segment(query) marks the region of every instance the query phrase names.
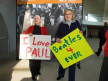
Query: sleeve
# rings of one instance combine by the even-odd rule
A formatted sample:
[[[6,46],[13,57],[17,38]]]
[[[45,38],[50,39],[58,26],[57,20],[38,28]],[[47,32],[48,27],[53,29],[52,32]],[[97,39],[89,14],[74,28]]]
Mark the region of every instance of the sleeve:
[[[48,35],[48,32],[45,26],[45,35]]]
[[[57,31],[55,35],[55,38],[61,38],[61,24],[60,24]]]
[[[78,20],[76,20],[77,28],[78,26],[79,30],[82,30],[82,27]]]
[[[32,29],[33,31],[32,26],[31,26],[23,33],[26,34],[32,33]]]

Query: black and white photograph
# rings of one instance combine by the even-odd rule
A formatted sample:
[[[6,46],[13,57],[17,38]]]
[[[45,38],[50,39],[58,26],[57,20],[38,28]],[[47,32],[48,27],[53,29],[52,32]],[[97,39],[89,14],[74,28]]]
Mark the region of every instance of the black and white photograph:
[[[67,3],[65,4],[36,4],[22,5],[18,5],[17,8],[17,24],[20,31],[20,33],[21,33],[25,32],[28,28],[29,26],[33,25],[33,19],[35,15],[39,15],[41,18],[42,23],[41,24],[47,28],[48,32],[52,37],[53,39],[54,37],[54,35],[58,27],[59,23],[62,23],[60,22],[64,21],[64,12],[66,9],[70,9],[74,11],[75,15],[75,20],[78,20],[81,24],[82,20],[82,4],[73,4]]]

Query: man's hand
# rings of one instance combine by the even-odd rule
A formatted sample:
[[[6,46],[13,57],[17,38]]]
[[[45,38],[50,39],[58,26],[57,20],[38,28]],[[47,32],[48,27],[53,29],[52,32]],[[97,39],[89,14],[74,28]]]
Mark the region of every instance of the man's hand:
[[[106,44],[106,43],[102,46],[102,47],[103,52]]]

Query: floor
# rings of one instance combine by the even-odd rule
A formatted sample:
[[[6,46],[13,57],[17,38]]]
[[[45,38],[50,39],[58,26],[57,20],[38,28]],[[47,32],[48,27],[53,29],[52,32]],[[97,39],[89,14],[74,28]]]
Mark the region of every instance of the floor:
[[[27,64],[29,64],[28,60],[22,60],[16,61],[14,57],[10,57],[12,58],[4,59],[0,59],[0,81],[32,81],[31,78],[31,74],[29,69],[29,65]],[[96,56],[95,54],[81,61],[81,69],[76,68],[76,78],[75,76],[76,80],[74,81],[98,81],[100,72],[101,66],[103,60],[104,54],[102,51],[100,56]],[[39,77],[39,81],[57,81],[56,79],[58,75],[58,70],[59,64],[57,60],[55,59],[50,60],[52,61],[42,61],[41,70],[41,75]],[[95,53],[96,50],[97,51],[99,43],[99,39],[93,38],[91,39],[87,39],[87,40],[89,44]],[[68,67],[65,74],[65,77],[59,81],[68,81]]]

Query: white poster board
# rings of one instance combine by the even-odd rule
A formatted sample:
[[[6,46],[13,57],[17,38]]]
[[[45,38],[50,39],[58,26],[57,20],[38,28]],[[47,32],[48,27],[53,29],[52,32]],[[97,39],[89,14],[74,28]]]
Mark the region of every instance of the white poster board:
[[[29,59],[44,60],[50,60],[50,48],[49,48],[51,44],[51,36],[49,35],[35,35],[31,36],[22,34],[20,36],[20,48],[19,52],[20,50],[19,54],[20,52],[19,57],[21,59]]]

